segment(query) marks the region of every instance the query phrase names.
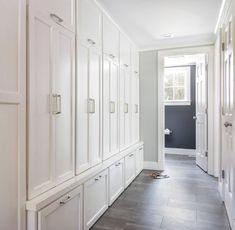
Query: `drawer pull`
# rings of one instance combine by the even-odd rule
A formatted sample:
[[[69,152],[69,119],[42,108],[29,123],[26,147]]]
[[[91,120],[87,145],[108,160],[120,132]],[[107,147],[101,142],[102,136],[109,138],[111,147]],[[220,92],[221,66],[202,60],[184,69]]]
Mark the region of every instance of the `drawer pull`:
[[[60,201],[60,205],[63,205],[67,203],[65,202],[68,202],[71,198],[71,196],[69,194],[66,199],[62,201]]]
[[[94,114],[95,112],[95,99],[88,99],[88,111],[90,114]]]
[[[119,163],[115,164],[116,167],[120,165],[121,165],[120,161]]]
[[[134,155],[135,154],[130,154],[129,157],[133,157]]]
[[[53,109],[52,114],[56,115],[61,114],[61,95],[57,94],[52,94],[53,102]]]
[[[124,64],[124,66],[128,68],[130,66],[128,64]]]
[[[91,39],[87,39],[88,43],[92,44],[90,45],[95,45],[96,43]]]
[[[52,19],[58,23],[62,23],[64,20],[60,17],[57,15],[53,13],[51,13],[50,16]]]
[[[102,178],[102,175],[100,175],[99,178]]]
[[[139,150],[143,150],[142,146],[140,149],[139,147]]]
[[[99,178],[95,178],[96,183],[98,180],[99,182]]]

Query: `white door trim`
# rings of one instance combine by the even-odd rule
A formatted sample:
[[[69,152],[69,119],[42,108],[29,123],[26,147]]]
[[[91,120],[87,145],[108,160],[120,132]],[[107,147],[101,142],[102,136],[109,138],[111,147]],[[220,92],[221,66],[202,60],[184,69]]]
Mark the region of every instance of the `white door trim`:
[[[214,106],[214,101],[213,97],[214,89],[214,81],[213,77],[214,71],[214,46],[201,46],[199,47],[195,47],[183,48],[173,49],[158,51],[158,106],[158,163],[164,170],[164,148],[165,144],[164,137],[165,111],[164,113],[164,89],[163,85],[164,63],[164,57],[166,56],[187,55],[200,54],[204,53],[208,55],[208,174],[213,175],[215,170],[214,155],[214,145],[213,147],[214,139],[214,112],[213,114]]]

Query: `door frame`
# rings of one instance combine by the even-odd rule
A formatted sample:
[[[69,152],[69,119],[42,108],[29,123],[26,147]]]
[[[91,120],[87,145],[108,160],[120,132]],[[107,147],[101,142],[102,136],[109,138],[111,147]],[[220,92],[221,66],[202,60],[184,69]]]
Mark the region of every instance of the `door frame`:
[[[165,117],[164,102],[164,89],[163,85],[164,81],[164,58],[168,56],[189,55],[202,54],[206,54],[208,57],[208,174],[213,175],[217,168],[218,163],[213,160],[217,159],[214,155],[214,78],[214,46],[212,45],[210,46],[188,47],[184,48],[180,48],[165,50],[158,51],[158,72],[157,81],[158,87],[157,85],[158,90],[157,94],[158,98],[158,106],[157,104],[158,114],[157,122],[158,126],[158,135],[157,139],[158,143],[158,168],[163,170],[165,167],[164,151],[165,141],[164,142],[165,137],[164,132]]]

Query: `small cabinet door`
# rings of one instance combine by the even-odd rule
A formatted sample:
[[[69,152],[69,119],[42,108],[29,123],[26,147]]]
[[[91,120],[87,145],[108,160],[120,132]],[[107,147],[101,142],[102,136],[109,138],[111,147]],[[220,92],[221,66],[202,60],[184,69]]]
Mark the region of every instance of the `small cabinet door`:
[[[134,180],[136,172],[135,169],[135,152],[133,152],[131,153],[125,157],[125,188],[128,187],[129,184]]]
[[[120,161],[109,167],[109,205],[111,205],[118,197],[124,190],[124,160],[120,160]]]
[[[95,47],[99,49],[101,49],[102,45],[102,13],[101,11],[95,3],[94,1],[90,0],[78,0],[77,5],[77,22],[78,30],[77,28],[78,33],[78,37],[80,42],[86,45],[90,45]]]
[[[59,24],[74,32],[75,32],[75,0],[29,0],[29,6],[33,8],[37,9],[43,13],[47,14],[51,19],[52,20],[58,24]]]
[[[103,52],[111,58],[117,60],[119,60],[119,31],[118,29],[111,21],[107,16],[103,14]]]
[[[131,59],[131,47],[130,42],[126,36],[124,34],[120,33],[120,66],[121,68],[125,68],[130,69]]]
[[[40,211],[38,213],[38,230],[63,230],[67,229],[72,230],[81,230],[83,229],[82,222],[82,208],[83,200],[82,187],[78,187],[59,199],[54,202]]]
[[[140,146],[136,151],[136,175],[138,175],[143,169],[144,153],[144,151],[143,146]]]
[[[75,99],[75,90],[74,86],[75,82],[75,37],[73,33],[62,27],[56,25],[56,30],[54,38],[55,46],[55,67],[54,69],[55,73],[53,81],[53,104],[54,110],[53,110],[55,122],[54,136],[55,140],[55,147],[54,147],[56,158],[56,162],[55,167],[57,184],[62,182],[74,176],[74,164],[75,166],[74,157],[74,133],[75,105],[74,107]]]
[[[105,170],[105,171],[88,181],[84,184],[84,229],[86,230],[90,228],[108,208],[108,170]]]
[[[103,158],[106,159],[115,154],[119,152],[118,121],[118,85],[119,69],[119,65],[106,55],[105,54],[103,62]]]

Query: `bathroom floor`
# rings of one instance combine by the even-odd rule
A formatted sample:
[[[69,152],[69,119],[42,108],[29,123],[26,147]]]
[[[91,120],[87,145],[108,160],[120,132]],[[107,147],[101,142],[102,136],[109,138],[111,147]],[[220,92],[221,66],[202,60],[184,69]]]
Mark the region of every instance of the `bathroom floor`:
[[[176,230],[230,230],[229,223],[224,205],[220,198],[217,187],[218,187],[217,179],[208,175],[196,166],[195,159],[187,156],[171,155],[166,155],[166,170],[164,173],[171,177],[167,179],[154,179],[150,176],[152,172],[145,170],[141,173],[125,191],[97,222],[92,229],[97,230],[155,230],[159,229]]]

